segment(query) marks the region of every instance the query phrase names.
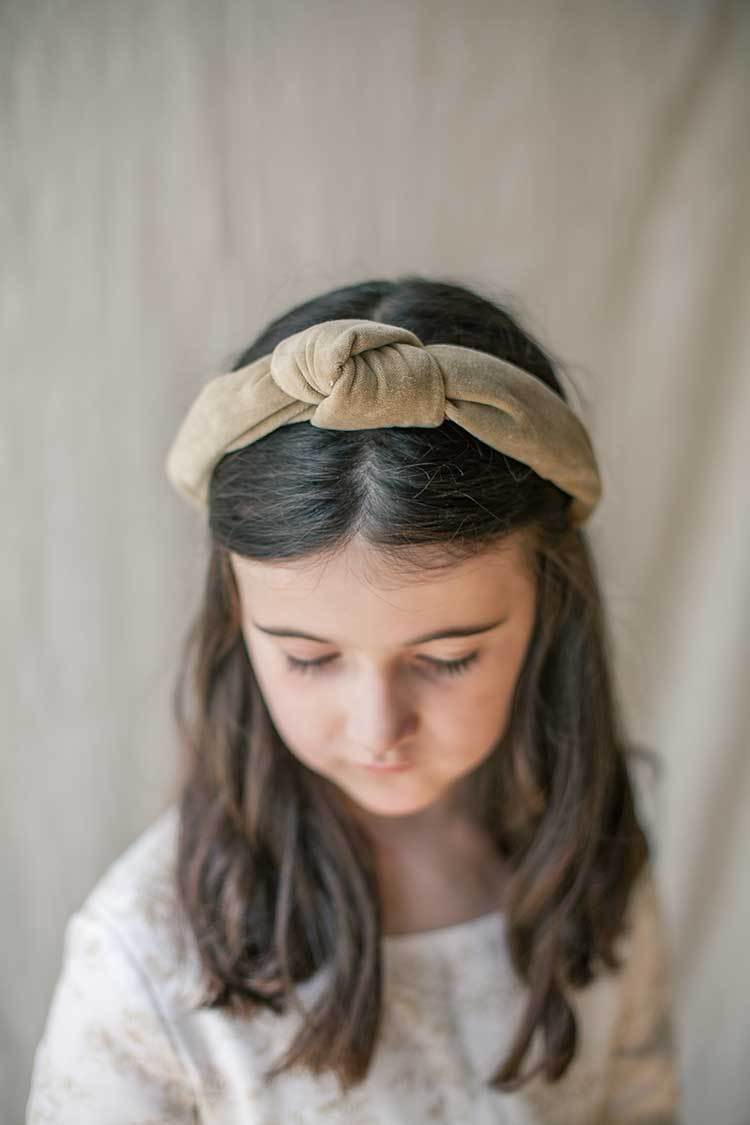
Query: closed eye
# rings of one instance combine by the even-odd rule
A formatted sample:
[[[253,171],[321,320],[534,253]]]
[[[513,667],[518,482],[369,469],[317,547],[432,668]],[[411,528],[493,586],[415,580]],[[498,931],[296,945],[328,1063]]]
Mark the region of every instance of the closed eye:
[[[444,661],[424,656],[420,658],[436,671],[441,674],[456,675],[464,671],[478,659],[479,652],[475,651],[460,659],[448,661]],[[336,655],[329,655],[313,660],[302,660],[285,653],[289,668],[294,671],[302,673],[316,672],[336,659]]]

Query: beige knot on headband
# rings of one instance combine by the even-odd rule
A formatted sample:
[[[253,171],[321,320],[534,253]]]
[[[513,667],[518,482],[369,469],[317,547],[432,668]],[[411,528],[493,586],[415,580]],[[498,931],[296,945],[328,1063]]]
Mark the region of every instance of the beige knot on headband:
[[[183,420],[166,458],[166,474],[176,490],[201,511],[207,508],[211,473],[222,456],[252,443],[282,425],[307,421],[323,429],[348,430],[389,427],[436,427],[449,419],[492,447],[525,464],[574,498],[569,510],[571,523],[578,526],[588,518],[601,496],[601,485],[594,452],[584,425],[560,396],[535,376],[486,352],[450,344],[423,345],[414,332],[392,325],[360,319],[336,319],[317,324],[281,340],[272,352],[233,372],[217,375],[203,387]]]

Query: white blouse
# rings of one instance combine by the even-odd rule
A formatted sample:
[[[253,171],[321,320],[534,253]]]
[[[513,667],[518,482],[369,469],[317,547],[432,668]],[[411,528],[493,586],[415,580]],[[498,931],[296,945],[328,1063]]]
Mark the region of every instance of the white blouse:
[[[155,1125],[168,1122],[213,1125],[296,1125],[324,1122],[345,1125],[500,1125],[586,1125],[597,1122],[666,1125],[677,1121],[678,1077],[670,1020],[669,966],[658,897],[651,872],[647,868],[630,902],[634,928],[619,939],[627,960],[623,974],[599,977],[586,989],[572,993],[578,1019],[579,1045],[576,1057],[561,1081],[549,1085],[538,1075],[516,1093],[500,1093],[486,1084],[513,1038],[525,995],[508,959],[501,911],[433,930],[382,937],[385,1006],[378,1043],[366,1080],[344,1095],[331,1073],[316,1078],[302,1070],[286,1072],[265,1087],[261,1072],[288,1047],[301,1019],[292,1007],[283,1017],[266,1010],[244,1021],[219,1010],[190,1011],[189,1002],[201,978],[196,948],[176,923],[179,915],[172,877],[178,826],[177,805],[170,805],[107,870],[66,926],[62,964],[43,1035],[35,1053],[26,1125]],[[296,987],[301,1001],[309,1002],[325,982],[325,969]],[[526,1072],[541,1056],[538,1036],[521,1069]]]

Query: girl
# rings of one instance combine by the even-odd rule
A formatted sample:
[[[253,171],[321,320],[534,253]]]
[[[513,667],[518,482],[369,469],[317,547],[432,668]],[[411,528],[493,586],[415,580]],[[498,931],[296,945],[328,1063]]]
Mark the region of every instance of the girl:
[[[610,671],[605,616],[583,525],[599,499],[599,476],[588,434],[568,404],[550,359],[507,311],[461,286],[413,277],[340,288],[294,308],[270,324],[228,373],[212,378],[191,407],[168,454],[167,471],[174,488],[208,517],[210,553],[204,603],[188,635],[174,699],[184,759],[177,798],[110,868],[67,924],[62,970],[35,1060],[27,1122],[93,1123],[202,1122],[218,1125],[289,1123],[663,1123],[676,1121],[678,1081],[670,1021],[669,961],[647,838],[638,819]]]

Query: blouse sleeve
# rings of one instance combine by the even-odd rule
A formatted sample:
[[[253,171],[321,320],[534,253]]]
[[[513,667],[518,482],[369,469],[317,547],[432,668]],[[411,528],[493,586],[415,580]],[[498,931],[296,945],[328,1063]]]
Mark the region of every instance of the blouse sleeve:
[[[674,1030],[669,949],[661,905],[651,866],[644,870],[633,891],[631,944],[623,969],[623,1002],[615,1033],[605,1112],[602,1120],[610,1125],[678,1125],[680,1120],[678,1059]]]
[[[194,1124],[197,1120],[190,1084],[146,975],[108,920],[83,908],[69,918],[65,932],[62,969],[54,991],[44,1032],[34,1055],[30,1092],[26,1109],[26,1125],[139,1125],[165,1123]]]

